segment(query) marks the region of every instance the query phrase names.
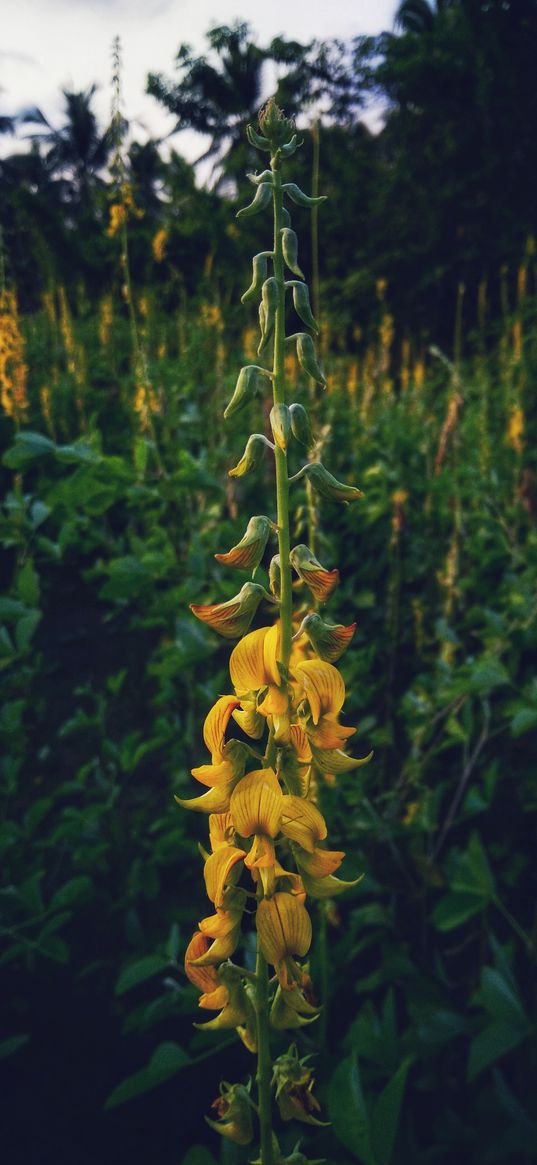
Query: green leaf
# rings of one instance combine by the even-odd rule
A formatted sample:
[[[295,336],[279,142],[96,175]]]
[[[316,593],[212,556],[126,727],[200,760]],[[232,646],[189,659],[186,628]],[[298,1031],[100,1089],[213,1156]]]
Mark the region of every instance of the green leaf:
[[[537,707],[523,706],[512,716],[510,727],[512,736],[516,738],[525,733],[532,730],[537,727]]]
[[[120,996],[155,975],[164,971],[169,968],[169,960],[156,955],[150,955],[142,958],[131,964],[121,972],[115,988],[115,994]]]
[[[485,967],[482,972],[481,983],[481,989],[479,993],[480,1001],[493,1018],[513,1022],[527,1021],[523,1007],[519,999],[506,979],[497,968]]]
[[[385,1087],[376,1102],[372,1116],[373,1141],[376,1157],[380,1165],[390,1165],[398,1126],[401,1106],[405,1089],[406,1081],[412,1058],[408,1057],[402,1063],[392,1078]]]
[[[39,578],[35,569],[32,558],[28,558],[18,574],[17,581],[17,589],[18,597],[29,607],[35,607],[39,601]]]
[[[494,895],[494,882],[488,859],[480,838],[477,833],[473,833],[466,850],[457,861],[453,863],[453,872],[450,878],[450,886],[453,891],[474,895],[479,895],[489,901]]]
[[[11,1055],[28,1042],[30,1038],[28,1033],[8,1038],[0,1043],[0,1059],[5,1058]]]
[[[148,1065],[124,1080],[111,1092],[106,1101],[105,1108],[109,1110],[155,1088],[172,1077],[190,1063],[190,1059],[180,1046],[172,1042],[165,1042],[157,1047]]]
[[[373,1146],[371,1125],[362,1087],[358,1062],[356,1056],[352,1055],[338,1065],[331,1081],[328,1099],[328,1111],[336,1134],[341,1143],[365,1165],[377,1165]]]
[[[494,656],[482,659],[476,663],[472,670],[470,678],[470,686],[472,691],[484,695],[496,688],[502,686],[509,685],[511,681],[508,673],[502,663]]]
[[[50,905],[51,910],[62,909],[85,903],[93,896],[93,883],[89,877],[81,875],[70,880],[57,890],[53,896]]]
[[[436,905],[432,914],[434,924],[439,931],[449,931],[461,925],[476,914],[483,910],[485,903],[482,897],[472,894],[466,893],[448,892]]]
[[[42,434],[32,431],[25,431],[16,435],[14,445],[4,453],[3,463],[6,467],[18,470],[24,468],[40,458],[55,451],[54,442]]]
[[[528,1023],[511,1023],[504,1020],[498,1020],[484,1029],[472,1042],[470,1047],[467,1071],[467,1078],[469,1082],[473,1081],[477,1075],[517,1046],[531,1034],[532,1028]]]

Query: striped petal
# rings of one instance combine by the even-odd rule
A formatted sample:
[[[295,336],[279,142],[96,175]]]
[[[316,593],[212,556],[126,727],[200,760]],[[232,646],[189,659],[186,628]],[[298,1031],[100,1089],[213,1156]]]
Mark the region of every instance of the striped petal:
[[[203,733],[204,742],[214,762],[223,758],[223,748],[225,740],[225,735],[231,715],[240,703],[236,696],[224,695],[218,699],[209,712],[204,722]]]
[[[356,627],[356,622],[348,626],[337,624],[325,623],[317,613],[308,614],[302,624],[301,629],[308,638],[314,650],[321,660],[335,663],[345,651],[354,635]]]
[[[328,715],[322,717],[317,726],[311,733],[312,742],[317,749],[338,750],[342,748],[348,738],[355,734],[357,728],[353,727],[345,727],[339,724],[335,716]]]
[[[274,525],[267,516],[254,516],[249,521],[245,533],[237,545],[228,552],[215,554],[215,559],[222,564],[245,570],[255,570],[259,564],[264,553],[270,532]]]
[[[309,852],[313,853],[317,841],[326,839],[327,833],[327,828],[323,817],[319,810],[309,801],[304,798],[292,795],[284,795],[282,809],[281,832],[291,840],[296,842]]]
[[[198,797],[186,799],[174,795],[175,801],[184,808],[199,812],[203,812],[211,814],[217,813],[218,814],[226,812],[229,808],[230,799],[232,791],[236,782],[233,780],[230,782],[217,785]]]
[[[195,966],[194,961],[202,957],[209,950],[210,943],[205,935],[198,931],[193,936],[185,953],[185,972],[189,980],[202,992],[199,1002],[199,1007],[218,1010],[224,1007],[228,1001],[228,993],[227,988],[219,983],[217,973],[214,966],[203,967]]]
[[[337,715],[341,710],[345,697],[345,687],[343,679],[337,669],[328,662],[316,660],[309,660],[296,665],[295,671],[298,679],[302,686],[310,707],[314,724],[317,724],[321,716],[328,713]]]
[[[209,832],[211,847],[213,852],[222,846],[233,844],[234,836],[234,829],[232,817],[229,811],[224,813],[214,813],[209,816]]]
[[[334,873],[340,866],[345,855],[344,851],[332,851],[315,847],[310,853],[296,845],[293,850],[297,865],[301,873],[305,873],[311,877],[321,878]]]
[[[264,627],[249,633],[236,645],[231,654],[229,664],[231,679],[236,692],[243,695],[257,691],[266,684],[263,647],[265,639],[270,628]]]
[[[313,595],[320,602],[325,602],[339,583],[339,572],[336,568],[330,571],[323,567],[307,546],[302,544],[293,548],[290,554],[290,563],[302,581],[306,584]]]
[[[251,772],[240,780],[231,797],[230,808],[235,828],[241,836],[247,838],[255,834],[261,834],[274,838],[279,831],[282,808],[283,794],[278,779],[272,769],[267,768]]]
[[[205,863],[204,874],[207,895],[216,907],[222,907],[224,902],[224,895],[227,883],[234,884],[241,873],[237,863],[244,861],[245,851],[234,846],[221,847],[211,854]]]
[[[277,892],[273,897],[262,899],[257,908],[256,923],[261,949],[267,961],[276,966],[289,955],[305,956],[310,947],[312,935],[311,921],[307,910],[297,897],[285,892]]]
[[[239,593],[233,598],[223,603],[206,605],[190,604],[190,608],[195,616],[225,638],[237,638],[247,631],[262,599],[267,599],[270,603],[275,601],[261,585],[251,582],[244,584]]]

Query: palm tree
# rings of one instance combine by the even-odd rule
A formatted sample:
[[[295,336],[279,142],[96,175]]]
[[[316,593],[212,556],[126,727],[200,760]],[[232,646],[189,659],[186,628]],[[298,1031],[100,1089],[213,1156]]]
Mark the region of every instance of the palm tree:
[[[49,169],[54,173],[69,180],[77,197],[82,201],[86,199],[90,187],[100,180],[100,174],[107,164],[113,145],[113,136],[111,127],[101,131],[91,105],[97,86],[92,84],[86,91],[77,92],[62,90],[65,103],[65,123],[59,128],[54,128],[39,108],[27,109],[20,117],[25,124],[35,124],[40,127],[39,131],[30,135],[31,139],[44,145]]]
[[[421,34],[433,31],[437,18],[447,9],[454,6],[457,0],[436,0],[431,3],[427,0],[402,0],[394,19],[394,27],[404,33],[414,33]]]

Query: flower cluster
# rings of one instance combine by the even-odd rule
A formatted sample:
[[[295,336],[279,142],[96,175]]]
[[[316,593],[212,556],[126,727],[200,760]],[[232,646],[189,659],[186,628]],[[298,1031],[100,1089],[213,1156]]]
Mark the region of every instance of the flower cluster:
[[[346,687],[335,664],[350,643],[356,626],[328,623],[316,608],[328,600],[340,580],[337,569],[326,569],[306,544],[290,547],[289,486],[301,480],[321,496],[347,505],[362,495],[360,489],[337,480],[319,460],[309,460],[290,477],[287,449],[316,446],[305,407],[285,401],[285,338],[294,342],[301,371],[325,385],[310,331],[285,337],[285,292],[291,291],[295,313],[311,332],[318,332],[298,259],[298,243],[283,196],[304,207],[316,204],[293,183],[281,183],[280,166],[300,145],[293,124],[270,102],[258,120],[261,133],[248,129],[250,144],[271,155],[271,169],[251,177],[257,190],[251,205],[238,212],[239,218],[259,213],[272,203],[274,210],[274,248],[254,256],[252,283],[242,298],[246,303],[260,295],[259,317],[261,336],[258,355],[273,341],[273,369],[255,363],[242,368],[224,416],[229,419],[258,393],[272,387],[273,405],[269,416],[273,441],[263,434],[251,434],[231,477],[253,473],[269,449],[275,460],[277,504],[275,521],[263,514],[251,517],[238,544],[215,557],[224,566],[252,574],[233,598],[218,604],[192,604],[192,613],[224,638],[239,640],[230,654],[230,692],[219,697],[205,719],[203,735],[209,758],[191,772],[205,790],[193,798],[176,798],[183,807],[208,814],[210,847],[204,854],[204,881],[213,912],[201,920],[185,954],[186,975],[200,992],[199,1007],[218,1013],[201,1026],[212,1030],[235,1029],[246,1046],[258,1055],[258,1106],[243,1086],[224,1084],[215,1106],[220,1119],[211,1123],[222,1134],[244,1145],[252,1138],[251,1110],[258,1109],[262,1165],[276,1165],[296,1158],[282,1158],[271,1129],[271,1093],[273,1089],[282,1119],[317,1123],[312,1073],[294,1047],[271,1066],[267,1020],[277,1030],[298,1029],[318,1016],[306,961],[313,936],[307,899],[331,899],[353,884],[336,876],[345,854],[328,846],[326,823],[317,803],[318,786],[366,763],[370,758],[349,756],[347,746],[356,729],[341,722]],[[254,901],[257,954],[256,973],[233,962],[244,929],[252,923]],[[278,535],[278,550],[268,565],[268,589],[254,580],[272,535]],[[277,616],[266,625],[250,630],[259,610],[270,606]],[[293,578],[300,595],[300,610],[293,613]],[[275,988],[271,998],[266,967],[273,967]],[[294,278],[285,279],[286,266]]]

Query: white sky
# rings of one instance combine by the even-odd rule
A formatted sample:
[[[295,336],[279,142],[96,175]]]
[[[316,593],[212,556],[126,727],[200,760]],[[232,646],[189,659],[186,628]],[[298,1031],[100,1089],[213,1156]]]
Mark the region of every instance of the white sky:
[[[207,28],[239,19],[250,24],[255,38],[263,45],[278,34],[305,42],[314,38],[348,38],[392,28],[397,0],[0,0],[2,39],[0,51],[0,113],[9,115],[29,106],[39,106],[53,125],[62,124],[61,88],[83,90],[95,81],[100,86],[93,105],[103,124],[109,120],[111,101],[111,42],[119,34],[122,44],[124,111],[139,141],[147,134],[158,137],[170,130],[174,122],[144,90],[148,71],[174,74],[174,57],[181,42],[189,42],[198,53],[204,51]],[[192,157],[200,152],[200,140],[187,132],[174,137],[174,146]],[[13,150],[13,139],[5,137],[1,152]]]

